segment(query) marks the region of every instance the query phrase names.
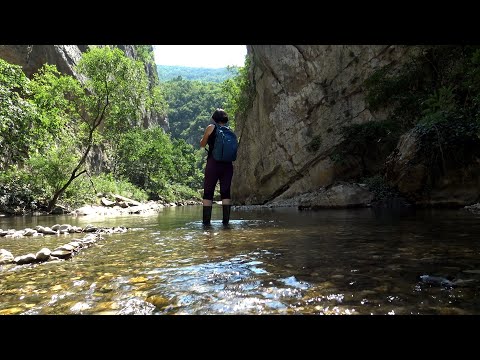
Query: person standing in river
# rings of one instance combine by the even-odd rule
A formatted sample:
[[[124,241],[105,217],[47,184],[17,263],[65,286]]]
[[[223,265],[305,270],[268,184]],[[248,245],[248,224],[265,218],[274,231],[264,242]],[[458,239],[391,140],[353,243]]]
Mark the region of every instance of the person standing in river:
[[[220,192],[222,204],[223,216],[222,222],[225,226],[229,223],[231,206],[231,196],[230,191],[233,174],[233,162],[221,162],[214,159],[213,154],[213,150],[215,142],[216,132],[216,123],[220,126],[226,125],[229,119],[227,114],[223,109],[217,108],[210,119],[215,123],[210,123],[206,128],[203,136],[200,142],[200,147],[205,147],[208,143],[208,150],[207,161],[205,169],[203,201],[203,225],[209,225],[211,220],[212,208],[215,187],[218,181],[220,181]]]

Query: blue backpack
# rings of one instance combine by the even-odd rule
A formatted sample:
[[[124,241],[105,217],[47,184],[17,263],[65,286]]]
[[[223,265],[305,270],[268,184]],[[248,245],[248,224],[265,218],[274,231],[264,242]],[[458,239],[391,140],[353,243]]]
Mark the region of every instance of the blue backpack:
[[[215,124],[216,130],[216,136],[212,153],[215,160],[222,162],[231,162],[236,160],[237,154],[238,145],[237,136],[232,132],[230,128],[226,126],[222,126]]]

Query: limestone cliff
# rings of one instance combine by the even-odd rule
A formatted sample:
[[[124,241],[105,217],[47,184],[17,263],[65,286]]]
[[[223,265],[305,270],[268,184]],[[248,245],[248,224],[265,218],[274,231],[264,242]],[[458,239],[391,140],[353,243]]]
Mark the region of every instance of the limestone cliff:
[[[379,120],[385,117],[385,113],[373,113],[366,107],[363,81],[377,69],[388,64],[401,65],[417,48],[400,46],[322,45],[255,45],[246,47],[252,60],[252,79],[255,85],[256,92],[252,107],[245,117],[238,120],[237,130],[240,140],[238,159],[235,165],[236,175],[233,182],[233,196],[236,202],[244,204],[259,204],[278,198],[286,198],[327,186],[354,173],[359,167],[354,165],[338,167],[329,159],[336,146],[342,141],[340,129],[343,125]]]
[[[359,181],[365,173],[378,174],[391,186],[412,203],[419,205],[467,205],[480,201],[480,137],[469,139],[469,147],[463,159],[449,159],[448,153],[434,157],[443,159],[443,164],[439,171],[434,170],[428,163],[418,139],[412,131],[405,133],[392,148],[379,146],[382,150],[377,154],[369,153],[360,157],[347,152],[341,161],[334,161],[340,149],[345,149],[344,126],[382,121],[388,119],[392,109],[386,108],[374,111],[369,108],[366,101],[367,89],[365,81],[376,71],[388,65],[392,73],[400,73],[401,66],[410,64],[413,58],[425,58],[426,47],[415,46],[381,45],[255,45],[246,47],[251,60],[250,76],[255,92],[252,103],[245,113],[237,117],[236,131],[240,140],[232,189],[232,198],[236,204],[273,204],[290,203],[302,205],[299,199],[310,198],[309,202],[320,207],[358,206],[369,201],[362,187],[337,185],[342,183]],[[334,193],[344,189],[350,189],[351,195],[341,201],[331,200],[338,198]]]
[[[8,62],[22,66],[23,70],[29,78],[45,63],[55,65],[60,72],[70,75],[76,75],[72,67],[80,60],[82,52],[86,50],[86,46],[74,45],[0,45],[0,57]]]

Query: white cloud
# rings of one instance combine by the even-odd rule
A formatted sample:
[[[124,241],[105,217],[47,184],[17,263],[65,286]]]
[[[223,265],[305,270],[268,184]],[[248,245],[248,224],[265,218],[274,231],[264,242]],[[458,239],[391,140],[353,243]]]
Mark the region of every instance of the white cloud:
[[[243,66],[246,53],[246,45],[153,45],[154,49],[156,64],[163,65],[172,65],[193,67],[216,68],[225,67],[229,65]]]

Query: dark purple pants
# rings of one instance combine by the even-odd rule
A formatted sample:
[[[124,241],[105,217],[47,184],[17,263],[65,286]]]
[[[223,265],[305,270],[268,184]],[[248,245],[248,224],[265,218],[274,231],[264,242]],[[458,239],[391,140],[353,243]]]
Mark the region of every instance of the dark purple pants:
[[[221,199],[230,199],[231,197],[230,191],[233,174],[233,166],[232,162],[219,162],[214,159],[211,155],[207,160],[205,171],[203,199],[209,200],[213,200],[215,187],[219,179],[220,183],[220,191]]]

